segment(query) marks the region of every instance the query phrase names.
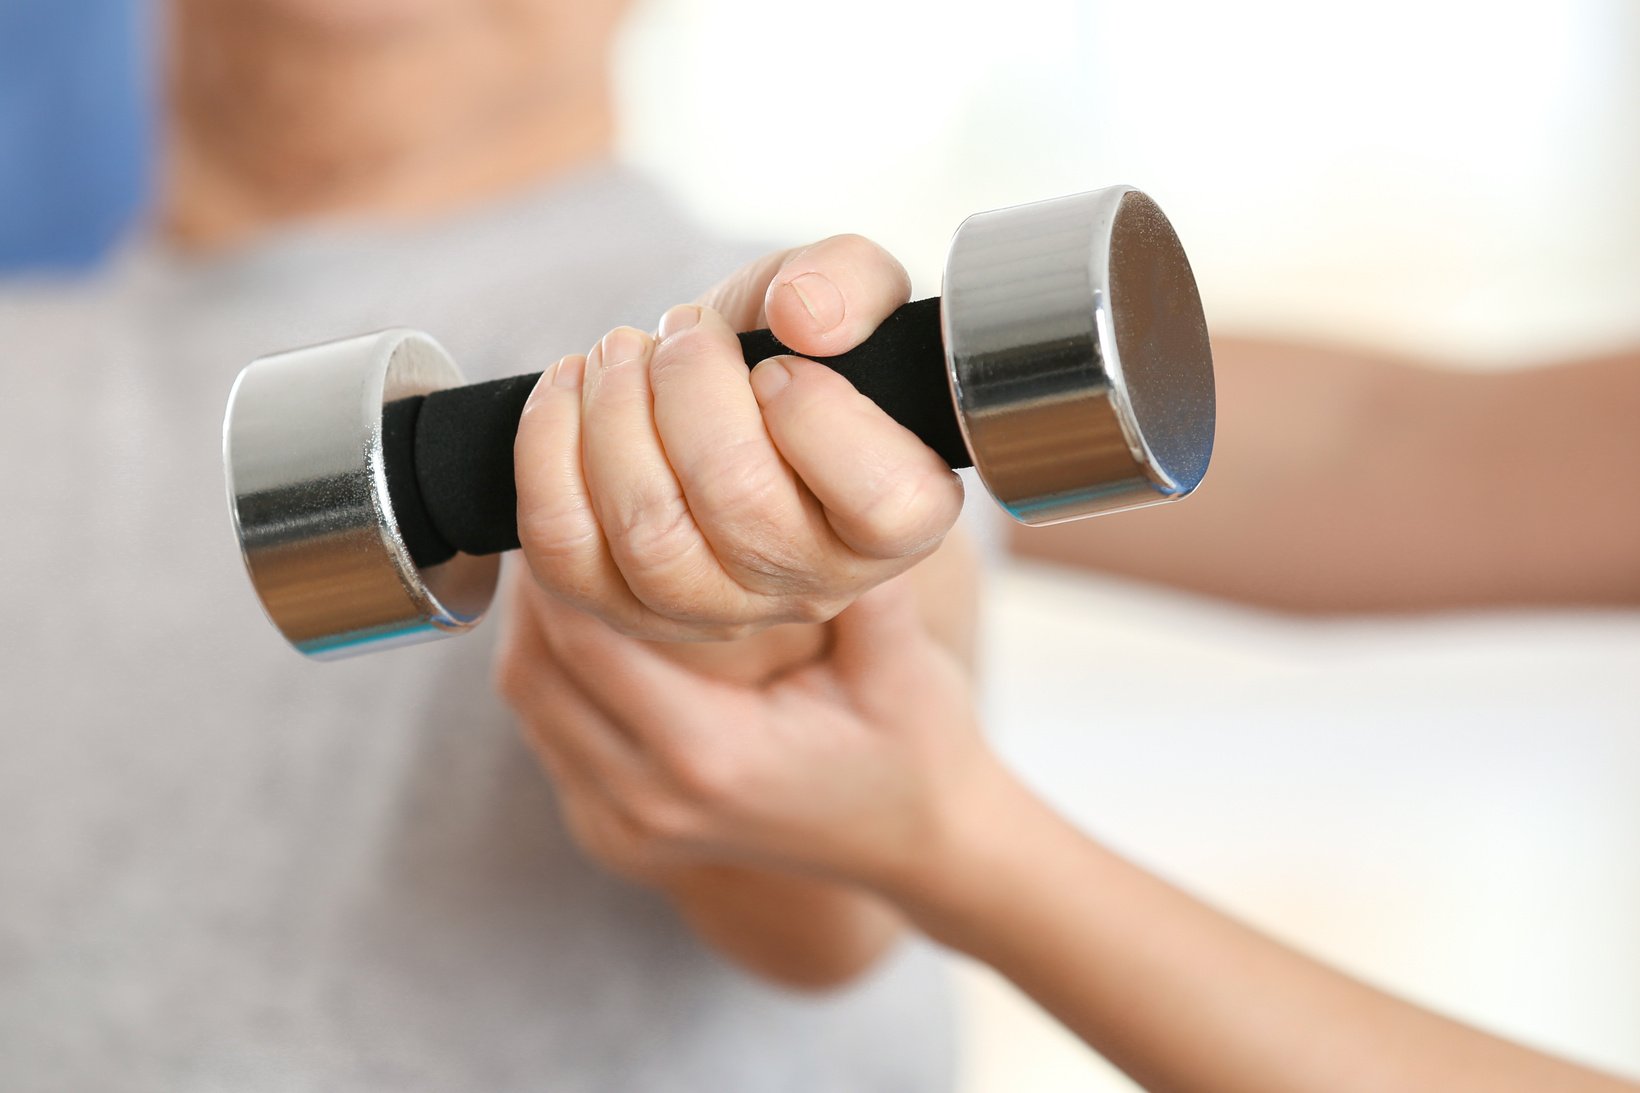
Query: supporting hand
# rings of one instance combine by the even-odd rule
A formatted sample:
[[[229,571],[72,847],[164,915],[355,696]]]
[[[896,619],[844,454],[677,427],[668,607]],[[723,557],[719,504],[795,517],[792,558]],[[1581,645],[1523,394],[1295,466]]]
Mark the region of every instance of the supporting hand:
[[[525,718],[528,736],[558,785],[568,822],[584,847],[603,864],[634,879],[665,885],[674,871],[710,861],[799,869],[846,881],[875,882],[918,867],[976,781],[994,766],[974,720],[965,668],[929,634],[907,577],[874,590],[837,617],[829,646],[822,657],[763,681],[733,682],[709,678],[678,664],[660,648],[620,635],[603,622],[531,590],[528,622],[516,624],[503,686]]]

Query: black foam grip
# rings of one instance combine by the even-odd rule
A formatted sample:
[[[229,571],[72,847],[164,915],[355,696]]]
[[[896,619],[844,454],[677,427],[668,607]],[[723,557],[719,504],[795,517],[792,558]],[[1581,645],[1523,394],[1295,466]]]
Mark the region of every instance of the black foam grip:
[[[388,487],[399,529],[416,564],[426,567],[446,560],[456,552],[490,554],[518,548],[513,443],[524,405],[540,373],[450,389],[389,404],[384,410],[384,442]],[[955,469],[972,465],[950,395],[940,325],[938,297],[907,304],[891,315],[864,344],[842,355],[816,359],[846,377],[857,389],[918,436]],[[747,364],[792,352],[765,329],[738,335]]]

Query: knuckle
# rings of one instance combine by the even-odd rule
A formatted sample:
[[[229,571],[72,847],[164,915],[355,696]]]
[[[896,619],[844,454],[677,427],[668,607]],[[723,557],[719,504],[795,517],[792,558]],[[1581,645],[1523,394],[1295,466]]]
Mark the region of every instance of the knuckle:
[[[696,747],[688,750],[675,750],[666,757],[666,767],[669,775],[683,795],[689,800],[706,805],[720,804],[733,800],[740,783],[739,772],[732,756],[721,750]]]
[[[609,529],[610,540],[640,570],[669,569],[700,549],[700,534],[689,508],[680,495],[645,497],[616,514]]]
[[[621,522],[609,538],[621,557],[620,569],[634,598],[661,619],[700,627],[738,622],[731,606],[723,602],[723,575],[690,510],[681,497],[649,500]]]
[[[739,569],[776,584],[785,585],[803,570],[802,535],[794,533],[791,508],[787,500],[792,491],[789,473],[765,441],[746,439],[726,445],[703,466],[697,486],[698,505],[723,545],[723,560]]]
[[[922,473],[905,474],[888,472],[879,475],[868,493],[868,499],[851,522],[851,546],[861,553],[878,560],[895,560],[918,554],[934,546],[954,521],[958,510],[948,477]]]
[[[536,578],[548,587],[565,587],[570,590],[581,561],[600,548],[600,533],[595,521],[584,507],[575,501],[565,499],[542,502],[520,510],[518,521],[520,544]]]
[[[716,602],[715,576],[703,564],[685,562],[664,568],[648,567],[627,573],[627,584],[635,598],[662,623],[682,624],[692,630],[703,631],[728,622],[726,609]],[[644,620],[636,620],[640,629],[646,629]]]
[[[685,374],[694,369],[724,348],[721,340],[713,335],[722,328],[722,321],[710,307],[701,306],[701,321],[686,329],[672,334],[656,345],[650,364],[651,383],[657,385],[674,380],[686,382]],[[708,315],[718,318],[716,322],[707,321]]]

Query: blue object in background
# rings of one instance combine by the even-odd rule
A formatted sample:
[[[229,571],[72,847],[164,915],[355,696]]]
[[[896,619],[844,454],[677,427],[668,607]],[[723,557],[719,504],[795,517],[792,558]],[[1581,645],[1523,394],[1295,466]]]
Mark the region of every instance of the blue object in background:
[[[150,0],[0,0],[0,273],[36,268],[75,269],[94,263],[118,237],[146,197],[153,115],[147,34]]]

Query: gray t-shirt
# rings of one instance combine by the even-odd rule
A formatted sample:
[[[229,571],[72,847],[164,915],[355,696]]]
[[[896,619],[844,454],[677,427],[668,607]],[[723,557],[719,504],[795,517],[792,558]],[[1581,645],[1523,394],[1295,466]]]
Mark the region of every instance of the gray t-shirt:
[[[0,1089],[204,1091],[918,1091],[950,1087],[949,1014],[937,958],[911,943],[860,986],[827,997],[793,994],[750,980],[696,941],[660,897],[596,871],[567,840],[546,782],[489,685],[493,625],[461,639],[334,664],[309,664],[283,645],[254,602],[229,528],[220,463],[220,423],[229,384],[243,363],[263,352],[394,325],[421,326],[443,341],[473,380],[540,368],[623,321],[652,326],[665,306],[691,297],[746,256],[703,237],[645,182],[601,167],[532,193],[426,226],[309,228],[218,258],[186,260],[151,242],[134,245],[89,283],[0,288],[0,543]]]

